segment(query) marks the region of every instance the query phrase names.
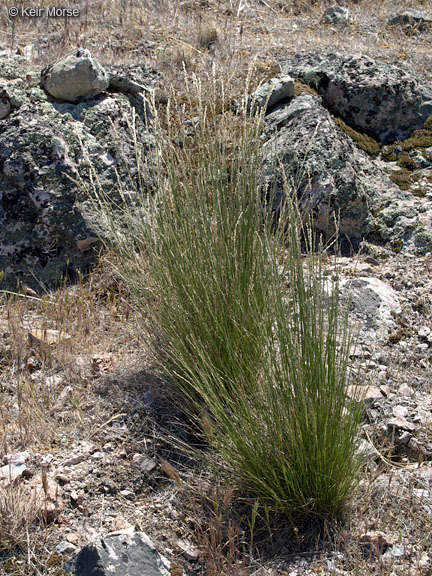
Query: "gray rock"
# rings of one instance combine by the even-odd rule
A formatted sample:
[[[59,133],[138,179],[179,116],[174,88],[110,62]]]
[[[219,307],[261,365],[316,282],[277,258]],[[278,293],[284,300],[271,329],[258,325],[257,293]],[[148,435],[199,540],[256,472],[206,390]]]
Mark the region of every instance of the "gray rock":
[[[341,282],[342,300],[349,303],[351,318],[361,325],[358,336],[360,340],[369,341],[373,340],[382,341],[388,341],[388,331],[396,326],[392,313],[401,309],[400,298],[391,286],[377,278],[373,277],[354,278],[353,280],[343,279]]]
[[[328,24],[348,25],[349,23],[353,21],[352,15],[348,9],[336,5],[330,7],[325,11],[321,20],[321,23]]]
[[[8,464],[0,467],[0,483],[6,481],[7,485],[8,484],[17,478],[23,476],[30,475],[30,471],[25,463],[21,464]]]
[[[309,53],[296,55],[291,59],[281,64],[282,72],[299,78],[316,90],[321,96],[326,107],[339,116],[350,126],[373,135],[384,144],[406,139],[414,130],[421,128],[432,112],[432,85],[410,72],[383,62],[379,62],[362,55]]]
[[[415,430],[415,425],[407,420],[403,417],[399,416],[396,416],[388,420],[387,424],[387,428],[390,434],[395,431],[400,430],[405,430],[411,432]]]
[[[426,169],[432,166],[432,161],[428,160],[419,152],[416,153],[416,154],[412,156],[412,160],[415,162],[417,169]]]
[[[303,204],[310,206],[313,212],[315,227],[320,231],[333,233],[333,215],[340,214],[340,223],[339,227],[341,235],[354,245],[358,245],[364,236],[372,235],[375,231],[374,211],[394,200],[403,198],[405,194],[395,187],[364,152],[357,149],[352,140],[340,130],[327,110],[322,106],[317,98],[309,95],[301,95],[293,100],[290,104],[267,115],[267,127],[264,136],[268,140],[263,144],[265,177],[269,187],[276,186],[275,195],[275,208],[280,203],[283,196],[283,176],[278,165],[282,164],[291,191],[295,191],[302,200]]]
[[[363,239],[384,242],[398,251],[407,250],[423,254],[432,251],[432,208],[426,199],[417,199],[396,187],[378,165],[365,153],[357,148],[353,140],[338,127],[330,113],[321,105],[318,98],[304,93],[284,106],[279,106],[266,115],[267,126],[263,134],[264,176],[265,187],[274,194],[274,210],[279,212],[285,192],[296,193],[303,205],[311,209],[314,227],[328,236],[335,232],[334,217],[339,218],[339,230],[342,243],[347,248],[356,248]]]
[[[432,16],[422,11],[417,10],[413,9],[407,9],[407,10],[393,17],[388,20],[388,25],[394,26],[398,25],[407,26],[417,26],[422,29],[426,25],[432,23]]]
[[[294,81],[290,76],[274,77],[268,82],[257,89],[250,99],[250,106],[254,109],[259,109],[266,107],[269,109],[282,102],[294,97]]]
[[[141,533],[134,533],[131,529],[107,535],[101,540],[82,548],[73,561],[66,564],[65,569],[68,573],[77,576],[170,576],[168,561],[158,553],[147,536]]]
[[[4,119],[10,112],[11,108],[10,102],[8,99],[4,98],[0,98],[0,120]]]
[[[383,553],[382,558],[383,563],[387,565],[407,557],[410,554],[403,544],[393,544]]]
[[[75,545],[67,541],[62,541],[55,547],[55,551],[59,554],[68,554],[74,552],[77,548]]]
[[[22,451],[24,452],[20,452],[8,454],[3,457],[3,462],[6,464],[21,465],[25,463],[30,457],[30,453],[27,451]]]
[[[46,68],[41,73],[41,80],[43,86],[52,97],[71,102],[75,102],[80,99],[88,99],[93,98],[109,87],[109,78],[107,73],[101,65],[94,59],[89,51],[84,49],[78,49],[69,54]]]
[[[105,233],[88,195],[77,183],[80,179],[88,183],[92,172],[106,194],[113,198],[118,191],[118,182],[122,181],[125,192],[132,192],[138,180],[137,156],[130,128],[133,112],[132,104],[126,95],[117,93],[100,95],[94,99],[76,104],[54,101],[38,86],[38,75],[27,77],[26,69],[12,62],[0,62],[0,77],[5,78],[13,109],[1,123],[0,142],[0,271],[5,272],[1,287],[15,289],[18,282],[26,284],[36,290],[43,286],[49,289],[62,282],[64,277],[74,280],[77,270],[85,272],[93,262],[99,248],[98,235]],[[141,150],[148,153],[153,147],[153,137],[139,116],[136,120],[136,132]]]
[[[138,468],[145,473],[150,473],[157,466],[157,462],[154,460],[137,453],[138,454],[134,454],[132,461],[132,466]]]
[[[148,69],[142,65],[126,65],[112,65],[106,68],[109,75],[109,89],[115,91],[121,92],[127,95],[132,105],[143,119],[150,119],[151,115],[147,99],[154,91],[154,83],[162,76],[156,70]]]

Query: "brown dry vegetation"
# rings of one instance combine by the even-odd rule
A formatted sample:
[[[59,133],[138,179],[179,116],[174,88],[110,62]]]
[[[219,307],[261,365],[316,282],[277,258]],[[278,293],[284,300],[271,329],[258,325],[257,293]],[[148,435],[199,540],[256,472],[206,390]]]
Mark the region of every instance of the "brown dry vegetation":
[[[176,453],[166,436],[184,428],[183,414],[167,400],[164,384],[152,378],[146,352],[146,336],[136,328],[133,298],[103,262],[88,279],[50,294],[0,295],[0,456],[28,449],[31,474],[39,474],[42,456],[50,454],[61,463],[83,442],[92,442],[94,452],[106,450],[112,461],[101,477],[84,476],[79,483],[85,494],[82,510],[75,508],[68,492],[64,511],[57,523],[46,524],[23,493],[21,482],[0,490],[0,575],[62,575],[61,558],[52,550],[70,534],[78,534],[77,545],[83,545],[97,534],[107,533],[117,515],[150,535],[161,551],[173,557],[172,575],[179,564],[190,574],[235,576],[305,574],[336,574],[339,567],[351,574],[395,574],[392,565],[382,561],[380,551],[360,546],[358,537],[369,529],[380,529],[411,544],[413,553],[404,560],[403,574],[432,574],[432,563],[425,567],[420,560],[432,547],[431,500],[418,499],[418,489],[430,490],[430,479],[414,476],[411,466],[420,460],[392,461],[392,445],[383,445],[380,430],[371,430],[379,453],[373,473],[367,470],[346,524],[328,527],[317,536],[316,526],[286,526],[281,519],[268,518],[260,512],[256,519],[239,494],[219,482],[207,468]],[[78,46],[89,48],[102,63],[143,63],[164,73],[161,94],[172,84],[179,95],[184,90],[183,68],[204,78],[214,68],[235,94],[242,90],[251,61],[256,60],[255,84],[274,74],[279,60],[299,50],[331,50],[358,51],[432,76],[431,30],[417,34],[386,26],[387,19],[396,12],[393,1],[354,0],[345,2],[354,16],[354,23],[345,29],[320,24],[321,14],[331,2],[307,0],[147,0],[82,1],[80,19],[65,21],[8,19],[7,8],[23,2],[7,0],[0,11],[0,45],[14,53],[33,45],[30,67],[39,68]],[[390,385],[396,387],[402,381],[430,393],[430,365],[399,364],[390,342]],[[148,482],[127,464],[134,454],[145,451],[157,459],[158,467]],[[29,338],[29,331],[59,330],[58,341],[42,348]],[[188,561],[178,547],[178,540],[188,540],[200,551],[198,562]],[[399,1],[396,9],[429,8],[429,1]],[[398,268],[402,257],[383,253],[382,262]],[[430,323],[432,317],[428,302],[419,304],[420,313]],[[146,398],[147,390],[157,399],[150,418]],[[53,1],[49,5],[67,6],[67,2]],[[423,258],[420,265],[431,267],[430,260]],[[43,6],[43,0],[25,5]],[[431,441],[432,428],[424,432]],[[119,491],[133,492],[133,499]],[[419,273],[413,261],[410,270]]]

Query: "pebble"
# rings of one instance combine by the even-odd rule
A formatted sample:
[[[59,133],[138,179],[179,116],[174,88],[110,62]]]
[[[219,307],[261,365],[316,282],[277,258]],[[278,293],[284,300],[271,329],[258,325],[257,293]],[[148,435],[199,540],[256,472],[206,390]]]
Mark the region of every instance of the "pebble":
[[[407,415],[408,417],[408,408],[404,406],[400,405],[397,405],[393,407],[393,413],[394,417],[399,418],[405,418]]]
[[[419,560],[419,568],[424,571],[429,570],[431,566],[431,559],[427,553],[423,553],[420,559]]]
[[[64,466],[68,467],[73,466],[82,462],[86,461],[90,456],[91,455],[87,452],[78,455],[68,460],[64,463]]]
[[[29,459],[30,455],[31,454],[27,451],[22,451],[24,452],[20,452],[4,455],[3,460],[4,464],[18,465],[18,466],[23,464]]]
[[[414,391],[411,387],[404,383],[399,387],[398,392],[401,396],[410,397],[411,397],[414,395]]]
[[[199,556],[199,552],[197,548],[192,545],[189,541],[185,540],[178,540],[177,543],[178,549],[179,547],[182,552],[183,556],[188,560],[192,562],[194,562],[198,560]]]
[[[60,555],[74,552],[77,548],[73,543],[66,541],[62,541],[55,547],[55,551]]]
[[[157,463],[153,460],[142,455],[137,453],[133,456],[132,461],[132,466],[133,466],[140,469],[141,470],[146,473],[150,473],[157,465]]]
[[[415,429],[415,425],[414,424],[409,422],[403,417],[393,417],[388,421],[387,426],[388,429],[390,433],[395,430],[399,430],[400,429],[409,431],[413,431]]]
[[[404,558],[406,556],[406,552],[405,547],[401,544],[395,544],[387,549],[383,555],[382,554],[382,559],[385,563],[389,563],[394,561],[400,559]]]

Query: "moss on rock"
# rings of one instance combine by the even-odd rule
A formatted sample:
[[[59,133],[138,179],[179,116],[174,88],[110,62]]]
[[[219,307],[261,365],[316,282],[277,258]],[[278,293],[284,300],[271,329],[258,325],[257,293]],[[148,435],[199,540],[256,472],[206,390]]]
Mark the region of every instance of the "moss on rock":
[[[419,174],[413,174],[412,171],[406,168],[400,168],[402,169],[392,172],[389,176],[390,180],[398,186],[402,190],[406,191],[410,190],[412,185],[419,180],[420,176]]]
[[[339,118],[336,118],[335,121],[338,126],[342,129],[344,133],[348,135],[357,145],[361,149],[367,153],[371,156],[376,156],[380,153],[381,147],[380,143],[370,136],[364,133],[359,132],[347,125],[344,121]]]
[[[294,84],[295,96],[299,96],[303,94],[309,94],[317,97],[321,99],[321,97],[316,90],[306,83],[297,78],[297,79],[294,80]]]

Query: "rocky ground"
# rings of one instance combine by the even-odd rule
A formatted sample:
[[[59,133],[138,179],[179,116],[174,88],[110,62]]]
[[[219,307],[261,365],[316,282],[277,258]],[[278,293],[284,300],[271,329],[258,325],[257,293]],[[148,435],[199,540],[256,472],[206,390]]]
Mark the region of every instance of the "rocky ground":
[[[16,483],[17,501],[9,508],[15,515],[25,514],[29,522],[36,516],[49,520],[47,527],[40,519],[30,524],[28,535],[20,525],[11,530],[20,545],[28,548],[28,557],[3,552],[1,568],[3,574],[60,574],[58,567],[82,546],[113,531],[132,527],[149,535],[163,555],[174,565],[182,566],[188,574],[429,574],[431,569],[430,548],[432,493],[432,400],[430,390],[432,348],[431,263],[430,257],[409,257],[369,245],[359,258],[342,258],[343,278],[351,285],[352,321],[359,329],[354,371],[360,370],[365,391],[363,426],[358,441],[368,463],[347,525],[339,526],[332,537],[311,545],[310,535],[294,537],[283,524],[268,530],[263,526],[256,527],[260,539],[252,550],[240,544],[249,532],[247,515],[242,515],[240,496],[219,484],[208,469],[174,450],[168,435],[182,433],[184,424],[179,409],[168,400],[166,385],[155,378],[145,358],[145,337],[130,327],[131,313],[123,294],[115,294],[110,285],[111,302],[107,302],[103,284],[71,288],[41,302],[16,302],[2,305],[2,393],[3,465],[0,478],[3,486],[8,485],[10,476],[24,479]],[[46,345],[41,328],[52,327],[51,343]],[[34,500],[27,511],[29,494]]]
[[[432,253],[406,240],[409,227],[403,221],[399,233],[405,244],[380,241],[360,242],[360,252],[340,258],[344,293],[350,293],[351,320],[359,335],[353,355],[353,380],[359,373],[366,393],[359,448],[365,455],[366,468],[347,520],[317,537],[316,527],[287,527],[281,519],[258,518],[255,525],[238,492],[220,482],[204,464],[177,451],[169,437],[187,438],[184,418],[167,386],[153,375],[150,361],[127,288],[114,280],[103,260],[87,279],[51,292],[28,291],[26,298],[4,293],[0,305],[0,535],[0,575],[63,575],[63,564],[84,546],[118,530],[133,530],[147,534],[165,559],[158,556],[160,571],[168,574],[301,576],[316,574],[362,574],[403,575],[432,574],[432,300]],[[171,81],[181,94],[181,64],[203,76],[212,66],[234,82],[233,93],[238,93],[252,58],[256,55],[258,70],[254,83],[273,76],[280,63],[301,50],[358,52],[422,75],[426,84],[432,80],[430,49],[432,31],[425,21],[402,20],[389,28],[386,21],[406,8],[427,8],[426,4],[405,2],[396,11],[389,3],[350,2],[351,19],[342,14],[340,23],[320,22],[327,4],[309,2],[161,2],[157,12],[154,2],[114,3],[111,12],[100,4],[83,19],[67,23],[17,21],[11,37],[11,23],[1,14],[2,70],[11,63],[35,69],[22,96],[21,124],[32,127],[34,104],[42,114],[50,101],[36,78],[40,68],[78,44],[90,49],[106,67],[117,65],[118,76],[138,62],[165,75],[159,87],[161,103]],[[431,207],[430,152],[425,145],[408,146],[404,134],[398,148],[386,141],[371,158],[362,151],[356,166],[370,175],[367,185],[385,195],[381,167],[391,174],[405,169],[403,190],[390,188],[416,209],[420,224],[427,226]],[[68,166],[68,155],[55,147],[39,150],[40,141],[21,144],[48,161],[40,169],[39,180],[50,186],[52,161]],[[131,107],[130,93],[117,85],[110,88],[107,116]],[[290,135],[279,126],[292,114],[291,105],[268,116],[268,139],[276,129],[281,141]],[[81,104],[83,134],[89,139],[98,119],[87,104]],[[96,159],[108,142],[106,134],[91,145]],[[2,124],[3,145],[14,137],[12,127]],[[53,139],[60,113],[44,126]],[[338,163],[349,146],[339,132]],[[102,174],[110,179],[111,162],[102,156]],[[319,151],[310,157],[313,171],[322,161]],[[36,175],[25,170],[25,186],[30,187]],[[296,101],[307,102],[317,95],[302,95]],[[108,34],[95,22],[102,16]],[[323,107],[319,121],[330,122]],[[363,188],[354,177],[347,183]],[[60,104],[67,111],[74,111],[70,104]]]

